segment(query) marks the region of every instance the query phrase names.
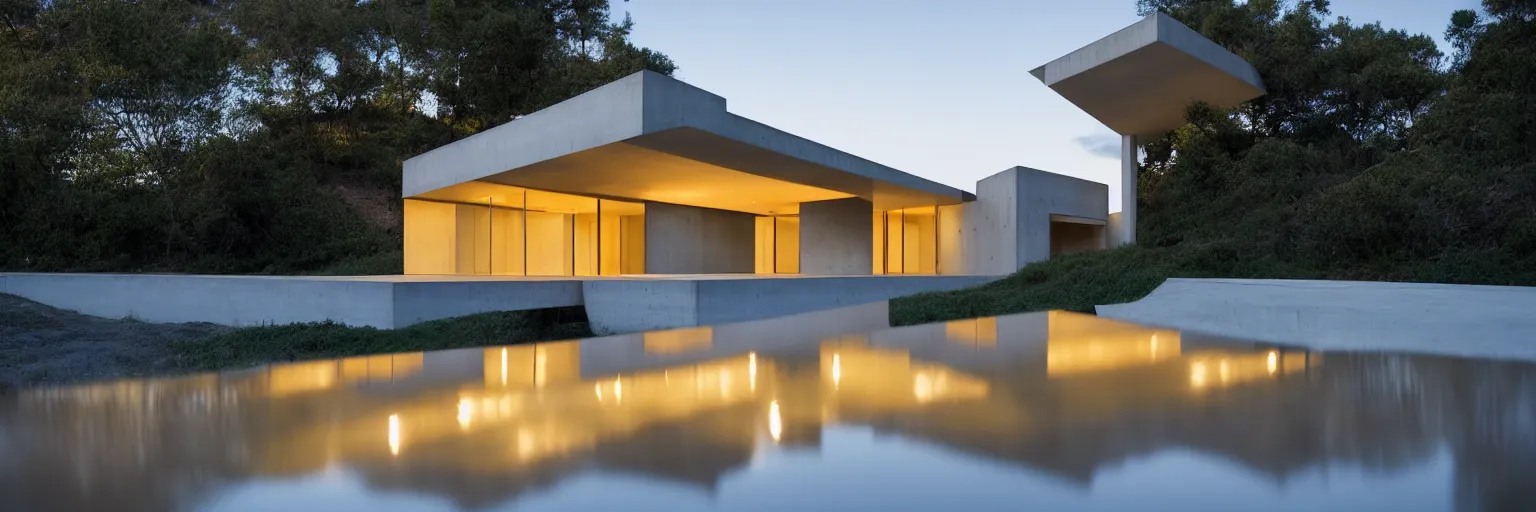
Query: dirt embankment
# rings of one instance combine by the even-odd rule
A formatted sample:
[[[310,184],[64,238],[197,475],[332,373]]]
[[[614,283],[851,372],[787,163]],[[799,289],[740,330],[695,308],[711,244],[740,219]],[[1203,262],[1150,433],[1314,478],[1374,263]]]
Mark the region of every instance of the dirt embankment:
[[[198,338],[227,331],[227,327],[210,324],[152,324],[129,320],[114,320],[88,316],[47,306],[11,295],[0,294],[0,388],[57,384],[100,379],[143,376],[172,371],[176,365],[170,345],[177,340]]]

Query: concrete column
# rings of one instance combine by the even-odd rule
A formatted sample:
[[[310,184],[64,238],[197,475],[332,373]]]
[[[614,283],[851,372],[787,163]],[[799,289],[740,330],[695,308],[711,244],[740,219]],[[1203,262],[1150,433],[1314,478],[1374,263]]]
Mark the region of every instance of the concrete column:
[[[1136,244],[1137,208],[1137,147],[1135,135],[1122,135],[1121,161],[1121,173],[1122,185],[1121,194],[1122,210],[1118,226],[1121,232],[1117,233],[1115,246]]]
[[[754,271],[755,216],[746,213],[661,203],[647,202],[645,213],[645,260],[646,274],[687,274],[750,273]]]
[[[868,275],[872,273],[873,249],[872,245],[873,207],[869,201],[857,197],[844,199],[800,203],[800,240],[799,245],[800,273],[807,275]]]

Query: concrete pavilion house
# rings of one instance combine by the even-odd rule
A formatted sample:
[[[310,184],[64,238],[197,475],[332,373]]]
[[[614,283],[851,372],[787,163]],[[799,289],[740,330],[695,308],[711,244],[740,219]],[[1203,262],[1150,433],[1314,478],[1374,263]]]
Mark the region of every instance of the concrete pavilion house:
[[[796,274],[810,276],[854,276],[912,274],[1002,275],[1053,255],[1102,248],[1108,218],[1106,185],[1035,170],[1015,167],[982,181],[979,197],[790,134],[728,112],[726,99],[664,75],[645,70],[514,121],[405,161],[403,182],[406,274],[549,276],[610,276],[640,274]]]
[[[638,72],[535,113],[411,158],[403,164],[404,276],[235,276],[0,273],[0,292],[91,315],[159,322],[204,322],[247,325],[326,321],[386,328],[475,313],[583,306],[594,330],[604,334],[739,322],[872,302],[920,292],[953,289],[983,283],[1054,256],[1134,242],[1136,140],[1178,127],[1190,102],[1232,106],[1264,93],[1256,71],[1242,59],[1160,13],[1032,71],[1042,82],[1123,136],[1123,214],[1109,215],[1107,185],[1018,166],[980,180],[975,195],[852,155],[733,114],[724,98],[658,73]]]
[[[1184,109],[1196,100],[1227,108],[1264,94],[1257,71],[1245,61],[1161,12],[1033,71],[1036,77],[1122,136],[1122,215],[1108,214],[1107,185],[1017,166],[980,181],[975,196],[793,135],[731,113],[724,98],[658,73],[640,72],[509,123],[407,160],[403,171],[405,274],[576,276],[731,274],[866,275],[895,274],[1006,275],[1029,263],[1060,255],[1134,242],[1136,138],[1161,134],[1184,124]]]

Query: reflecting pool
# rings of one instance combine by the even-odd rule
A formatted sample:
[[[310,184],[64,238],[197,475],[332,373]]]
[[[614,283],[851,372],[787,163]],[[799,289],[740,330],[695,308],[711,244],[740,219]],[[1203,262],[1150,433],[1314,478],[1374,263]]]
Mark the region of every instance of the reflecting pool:
[[[1204,337],[1060,311],[883,329],[883,304],[778,320],[550,343],[301,362],[226,373],[22,390],[0,396],[0,509],[26,511],[81,510],[934,510],[1536,510],[1536,364],[1383,353],[1327,353]]]

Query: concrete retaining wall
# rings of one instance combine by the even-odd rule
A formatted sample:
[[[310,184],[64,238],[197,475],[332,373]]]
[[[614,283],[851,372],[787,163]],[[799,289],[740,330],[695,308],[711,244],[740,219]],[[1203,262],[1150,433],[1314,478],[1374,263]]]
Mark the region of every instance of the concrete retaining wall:
[[[0,275],[0,291],[51,306],[105,318],[129,318],[156,323],[202,322],[238,326],[332,321],[349,325],[392,329],[430,320],[494,311],[538,309],[582,304],[580,281],[539,280],[535,281],[410,281],[391,276],[372,278],[334,277],[93,274],[18,274]]]
[[[1530,342],[1536,330],[1536,288],[1516,287],[1333,281],[1213,279],[1168,279],[1148,296],[1133,303],[1097,306],[1098,315],[1127,321],[1231,337],[1297,345],[1320,350],[1377,350],[1421,352],[1464,356],[1536,359],[1536,345]]]
[[[538,309],[585,305],[594,330],[601,334],[622,333],[749,321],[869,303],[921,292],[954,289],[988,282],[993,276],[959,276],[734,277],[714,276],[665,278],[503,279],[486,276],[385,276],[343,277],[77,274],[0,274],[0,291],[55,307],[106,318],[129,318],[158,323],[202,322],[238,326],[331,321],[356,326],[399,328],[426,321],[486,312]]]

